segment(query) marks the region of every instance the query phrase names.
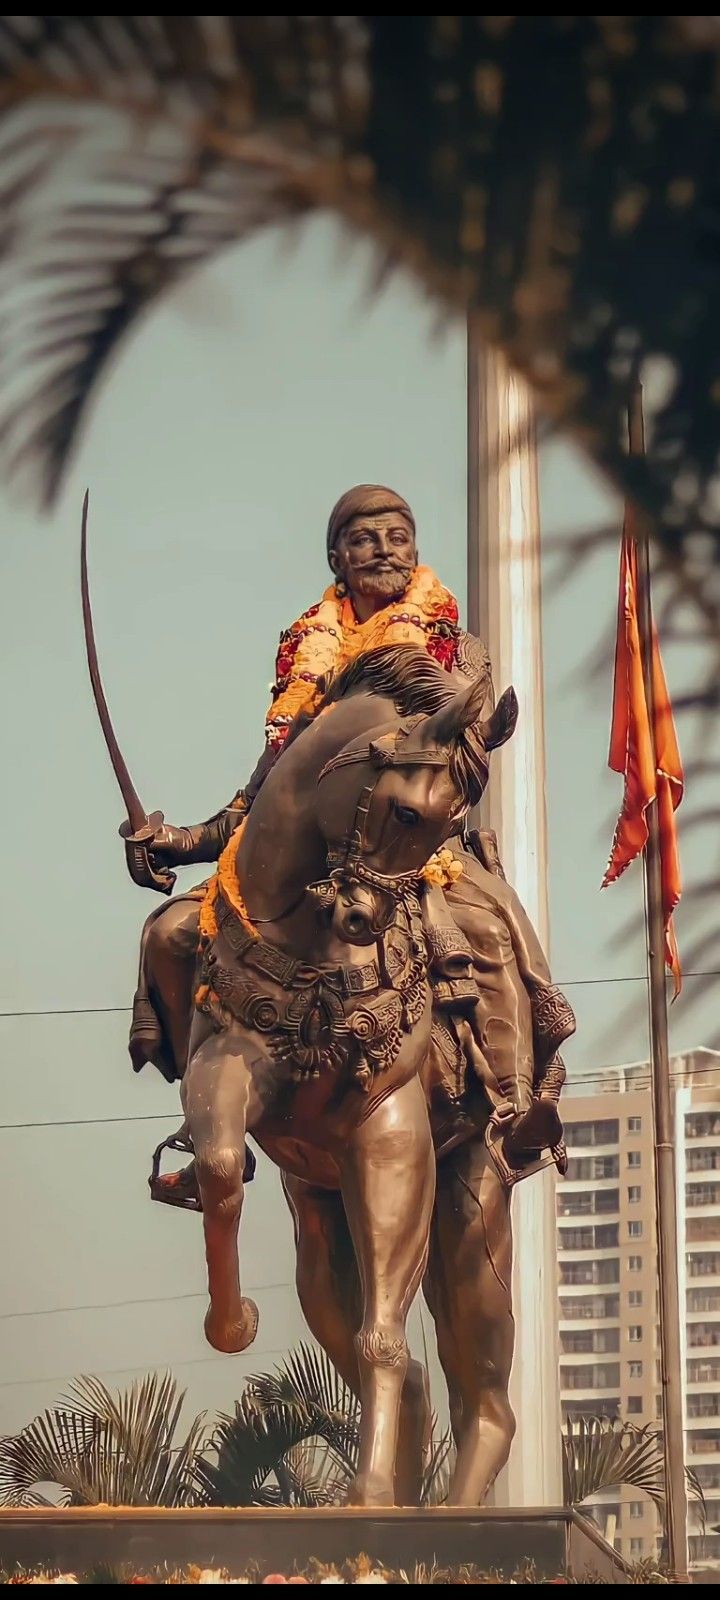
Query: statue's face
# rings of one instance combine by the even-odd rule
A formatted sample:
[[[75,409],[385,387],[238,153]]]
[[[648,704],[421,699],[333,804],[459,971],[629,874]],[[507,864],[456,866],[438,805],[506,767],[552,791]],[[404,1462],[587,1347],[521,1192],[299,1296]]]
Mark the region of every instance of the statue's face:
[[[417,565],[417,552],[414,534],[403,517],[396,512],[386,512],[378,514],[354,517],[338,540],[330,557],[332,569],[345,584],[351,597],[360,596],[390,601],[400,597],[405,591]]]

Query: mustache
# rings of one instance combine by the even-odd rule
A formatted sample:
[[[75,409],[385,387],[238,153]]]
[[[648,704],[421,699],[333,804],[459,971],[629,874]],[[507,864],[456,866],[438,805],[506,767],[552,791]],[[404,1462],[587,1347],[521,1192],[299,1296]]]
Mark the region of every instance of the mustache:
[[[356,567],[357,574],[365,572],[376,572],[380,570],[388,571],[400,575],[412,574],[414,567],[413,563],[399,562],[390,558],[381,557],[366,562]]]

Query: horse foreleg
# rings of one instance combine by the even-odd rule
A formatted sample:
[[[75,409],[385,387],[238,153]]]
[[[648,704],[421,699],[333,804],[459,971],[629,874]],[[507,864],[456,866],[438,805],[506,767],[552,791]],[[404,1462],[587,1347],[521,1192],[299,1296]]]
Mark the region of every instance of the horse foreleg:
[[[476,1506],[482,1503],[497,1475],[507,1461],[516,1428],[508,1396],[514,1337],[511,1297],[511,1227],[509,1197],[482,1142],[476,1140],[447,1155],[439,1166],[426,1284],[426,1298],[436,1325],[438,1351],[448,1387],[457,1458],[448,1496],[448,1505]]]
[[[435,1183],[435,1163],[424,1092],[418,1078],[413,1078],[377,1106],[349,1139],[341,1169],[341,1188],[362,1284],[362,1319],[355,1341],[362,1405],[361,1442],[358,1472],[349,1497],[354,1503],[368,1505],[395,1504],[395,1475],[401,1403],[409,1362],[405,1320],[425,1268]]]
[[[299,1299],[308,1327],[354,1394],[360,1397],[360,1377],[355,1336],[362,1318],[362,1295],[355,1254],[341,1195],[335,1191],[317,1188],[298,1178],[283,1173],[283,1188],[293,1216],[296,1248],[296,1282]],[[425,1456],[430,1443],[431,1415],[427,1373],[420,1362],[409,1360],[401,1401],[395,1481],[396,1502],[401,1505],[416,1505],[420,1502]]]
[[[227,1353],[238,1353],[251,1344],[257,1331],[258,1313],[255,1302],[242,1296],[239,1277],[238,1233],[243,1201],[244,1143],[252,1079],[243,1055],[243,1041],[232,1028],[220,1035],[211,1034],[191,1053],[184,1084],[184,1109],[195,1152],[196,1171],[202,1202],[210,1303],[205,1322],[205,1334],[212,1347]]]

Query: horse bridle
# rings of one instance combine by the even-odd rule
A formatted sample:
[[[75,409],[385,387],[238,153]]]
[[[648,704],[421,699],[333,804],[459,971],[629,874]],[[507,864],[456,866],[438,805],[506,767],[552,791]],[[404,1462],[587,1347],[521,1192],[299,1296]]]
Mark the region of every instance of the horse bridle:
[[[347,766],[368,763],[377,769],[376,776],[362,790],[357,803],[351,829],[337,844],[328,846],[327,859],[330,877],[327,884],[309,886],[319,899],[324,891],[331,900],[340,883],[357,882],[385,893],[396,903],[413,890],[417,891],[422,881],[424,868],[416,868],[395,874],[385,874],[367,866],[364,857],[367,841],[368,818],[379,779],[388,768],[406,765],[445,768],[448,763],[447,754],[438,748],[414,749],[409,763],[403,747],[409,735],[422,718],[416,717],[395,732],[363,745],[342,750],[323,767],[318,777],[318,785],[330,774]]]

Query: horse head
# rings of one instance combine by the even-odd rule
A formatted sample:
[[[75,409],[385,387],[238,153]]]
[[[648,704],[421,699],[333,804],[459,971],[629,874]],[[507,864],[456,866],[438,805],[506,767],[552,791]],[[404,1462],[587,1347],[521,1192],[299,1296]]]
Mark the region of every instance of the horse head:
[[[457,833],[468,811],[478,802],[487,784],[490,752],[504,743],[514,732],[519,709],[513,688],[507,689],[488,718],[480,717],[487,695],[487,680],[480,677],[454,692],[449,682],[447,700],[435,711],[412,715],[391,726],[385,724],[348,742],[324,767],[318,779],[318,820],[328,846],[329,878],[311,888],[322,911],[332,918],[336,932],[351,943],[369,943],[380,935],[392,919],[398,899],[418,882],[427,862],[451,835]]]

